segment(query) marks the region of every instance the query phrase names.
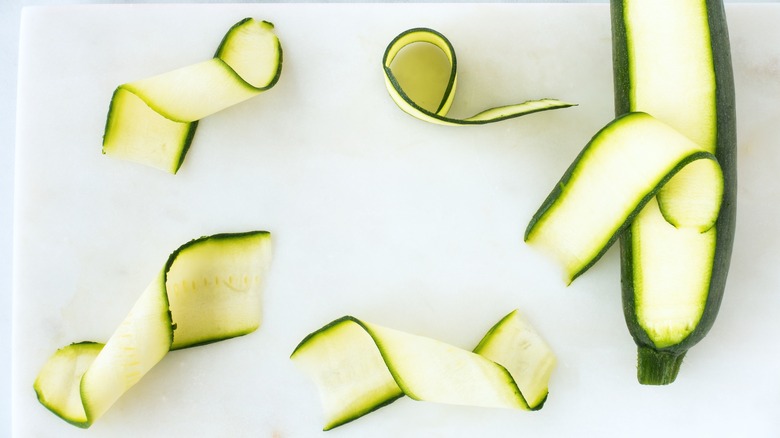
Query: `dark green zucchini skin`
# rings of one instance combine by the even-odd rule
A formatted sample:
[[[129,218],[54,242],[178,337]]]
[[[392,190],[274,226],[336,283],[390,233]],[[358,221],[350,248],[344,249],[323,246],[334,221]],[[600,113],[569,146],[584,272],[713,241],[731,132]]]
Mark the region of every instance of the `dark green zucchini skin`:
[[[631,229],[627,230],[620,240],[621,266],[621,279],[624,315],[629,330],[639,349],[638,378],[641,384],[669,384],[675,379],[683,357],[690,348],[704,338],[714,323],[723,298],[731,256],[735,229],[737,182],[737,169],[736,156],[737,148],[734,83],[725,10],[722,0],[700,0],[706,3],[714,68],[716,80],[716,156],[722,169],[724,178],[724,189],[722,206],[716,224],[716,244],[710,284],[704,312],[700,321],[694,330],[678,344],[660,349],[656,348],[637,321],[634,297]],[[628,65],[630,56],[626,36],[626,24],[623,18],[624,5],[633,0],[610,0],[612,30],[614,90],[616,115],[621,115],[629,111],[631,86]]]

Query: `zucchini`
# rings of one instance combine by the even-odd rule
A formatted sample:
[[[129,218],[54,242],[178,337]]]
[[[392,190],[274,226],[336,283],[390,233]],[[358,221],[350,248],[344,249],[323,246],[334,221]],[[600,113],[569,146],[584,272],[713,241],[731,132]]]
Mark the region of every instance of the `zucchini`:
[[[171,254],[164,266],[134,305],[130,312],[105,344],[90,342],[74,343],[59,350],[44,364],[33,385],[39,401],[48,409],[66,421],[82,428],[88,428],[110,408],[118,399],[171,350],[200,345],[250,333],[260,325],[263,281],[269,268],[271,254],[270,233],[258,231],[238,234],[220,234],[196,239],[182,246]]]
[[[227,32],[212,59],[148,78],[120,85],[113,93],[107,118],[102,150],[105,155],[137,162],[175,174],[179,169],[190,146],[199,120],[230,106],[237,104],[273,87],[281,76],[282,48],[271,23],[247,18],[237,23]]]
[[[528,101],[518,104],[502,106],[488,109],[466,118],[452,118],[447,115],[453,103],[457,84],[457,60],[453,46],[444,35],[430,28],[412,28],[401,33],[394,38],[387,47],[383,56],[383,65],[386,87],[393,101],[405,112],[421,120],[444,125],[470,125],[491,123],[537,112],[573,106],[574,104],[548,98]],[[436,59],[440,53],[444,55],[438,63]],[[436,48],[432,51],[425,49]]]
[[[515,310],[500,320],[485,336],[474,351],[470,352],[436,340],[411,334],[365,322],[350,316],[343,317],[306,336],[291,354],[291,360],[318,385],[325,417],[324,431],[335,428],[391,403],[406,394],[412,399],[452,404],[532,410],[540,410],[547,397],[549,378],[556,364],[555,356],[549,347],[521,314]]]
[[[645,113],[629,113],[618,118],[599,131],[580,153],[531,220],[525,234],[525,241],[551,254],[563,266],[567,284],[571,282],[596,262],[635,219],[641,209],[679,173],[698,163],[705,163],[701,168],[710,183],[700,190],[672,193],[697,208],[679,209],[669,213],[679,223],[688,223],[695,234],[711,229],[718,215],[722,190],[722,176],[715,156],[672,128]]]
[[[34,386],[39,402],[51,411],[69,423],[82,427],[89,427],[80,393],[80,385],[81,377],[102,350],[105,344],[93,342],[82,342],[69,345],[58,350],[49,358],[38,374]]]
[[[705,232],[699,232],[687,226],[674,227],[663,219],[661,202],[648,204],[634,220],[620,239],[622,290],[625,316],[629,330],[638,347],[638,380],[645,384],[668,384],[675,380],[682,360],[687,351],[707,334],[715,319],[723,297],[733,244],[736,212],[736,147],[735,94],[726,17],[722,0],[611,0],[615,101],[617,115],[632,111],[644,111],[681,132],[716,157],[721,168],[723,189],[721,207],[714,226]],[[690,166],[667,184],[670,191],[687,190],[684,186],[707,187],[709,177],[700,167]]]
[[[579,155],[533,217],[525,233],[526,241],[552,253],[563,266],[568,283],[589,268],[620,237],[623,308],[629,330],[638,346],[638,380],[644,384],[668,384],[675,380],[686,351],[704,337],[714,322],[723,294],[733,241],[736,197],[734,90],[724,9],[721,2],[698,0],[627,0],[611,2],[616,105],[617,119],[600,131]]]

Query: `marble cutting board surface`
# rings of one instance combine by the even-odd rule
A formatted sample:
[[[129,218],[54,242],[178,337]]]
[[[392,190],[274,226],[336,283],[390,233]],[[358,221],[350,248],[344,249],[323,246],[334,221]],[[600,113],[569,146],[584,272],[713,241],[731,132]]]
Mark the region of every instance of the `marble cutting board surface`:
[[[535,413],[430,404],[404,399],[327,434],[334,437],[611,436],[780,436],[780,344],[780,300],[777,166],[780,162],[780,48],[780,5],[729,5],[728,11],[738,98],[739,150],[739,216],[732,268],[721,313],[709,336],[688,354],[677,382],[667,387],[642,387],[635,380],[635,348],[622,319],[617,252],[614,248],[588,273],[566,288],[554,264],[521,242],[527,221],[583,145],[613,116],[609,11],[607,4],[245,4],[233,5],[82,6],[29,8],[23,12],[19,69],[13,344],[13,431],[19,437],[113,436],[318,437],[323,420],[315,386],[294,368],[287,356],[306,334],[345,314],[471,349],[496,321],[514,308],[521,308],[560,357],[544,410]],[[88,431],[67,425],[38,404],[31,386],[40,367],[57,348],[82,340],[105,341],[174,248],[200,235],[254,229],[271,230],[275,241],[274,262],[266,291],[263,327],[249,336],[169,354]],[[117,85],[208,59],[230,25],[248,16],[273,22],[285,50],[282,78],[270,92],[202,120],[184,165],[176,176],[100,155],[100,143],[110,96]],[[546,96],[579,103],[578,107],[536,114],[487,126],[456,128],[425,124],[399,111],[384,89],[380,58],[388,42],[401,31],[422,25],[448,35],[459,57],[459,90],[452,114],[466,116],[488,107]]]

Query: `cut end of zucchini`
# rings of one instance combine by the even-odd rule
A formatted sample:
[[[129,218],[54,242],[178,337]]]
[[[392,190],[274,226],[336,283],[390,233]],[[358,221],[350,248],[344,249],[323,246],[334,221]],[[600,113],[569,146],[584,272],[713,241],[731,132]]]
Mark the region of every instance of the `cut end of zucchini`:
[[[685,353],[678,353],[658,351],[649,347],[639,346],[638,351],[637,376],[639,383],[646,385],[666,385],[675,381],[682,363]]]

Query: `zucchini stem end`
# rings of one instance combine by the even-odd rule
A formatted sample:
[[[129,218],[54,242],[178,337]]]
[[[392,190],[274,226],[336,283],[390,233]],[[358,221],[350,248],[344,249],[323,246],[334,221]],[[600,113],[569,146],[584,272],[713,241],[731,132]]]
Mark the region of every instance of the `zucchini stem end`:
[[[672,383],[676,378],[686,352],[679,353],[659,351],[645,346],[638,346],[637,376],[639,383],[646,385],[666,385]]]

